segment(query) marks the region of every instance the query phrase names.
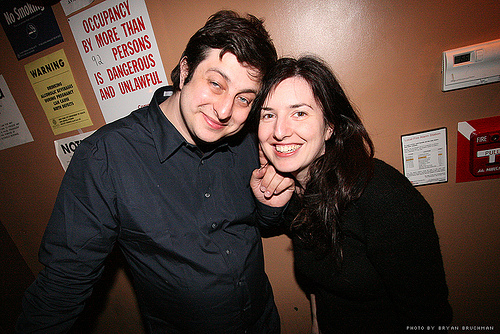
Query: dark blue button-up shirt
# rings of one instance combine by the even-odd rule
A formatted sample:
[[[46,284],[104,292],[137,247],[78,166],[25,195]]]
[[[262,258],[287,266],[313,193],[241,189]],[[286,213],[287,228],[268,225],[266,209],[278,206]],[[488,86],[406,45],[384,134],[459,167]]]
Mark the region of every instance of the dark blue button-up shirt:
[[[40,328],[41,332],[70,327],[102,271],[104,260],[115,244],[119,245],[131,268],[138,301],[149,332],[217,333],[236,333],[247,329],[260,318],[266,305],[273,303],[271,288],[264,270],[262,244],[257,224],[275,224],[280,211],[260,204],[258,211],[249,184],[251,173],[258,165],[257,147],[252,135],[240,136],[204,152],[188,143],[165,117],[158,105],[169,96],[170,88],[165,87],[156,92],[151,104],[116,122],[106,125],[82,142],[74,155],[64,178],[40,251],[40,260],[46,267],[26,293],[19,329]],[[40,321],[38,325],[27,325],[31,321]]]

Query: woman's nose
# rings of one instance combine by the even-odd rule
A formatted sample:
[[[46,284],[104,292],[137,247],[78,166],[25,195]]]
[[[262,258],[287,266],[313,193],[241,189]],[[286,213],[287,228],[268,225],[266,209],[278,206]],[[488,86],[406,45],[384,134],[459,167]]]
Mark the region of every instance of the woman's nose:
[[[288,123],[286,119],[281,118],[277,118],[274,129],[274,137],[278,140],[282,140],[291,135],[291,128]]]

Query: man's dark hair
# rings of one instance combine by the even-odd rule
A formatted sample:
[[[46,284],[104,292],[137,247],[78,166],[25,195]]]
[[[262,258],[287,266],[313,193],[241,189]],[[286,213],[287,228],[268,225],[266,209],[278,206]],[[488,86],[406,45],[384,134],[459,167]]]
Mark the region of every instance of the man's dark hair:
[[[258,19],[254,16],[249,14],[245,17],[241,17],[234,11],[223,10],[216,13],[210,17],[204,26],[191,37],[182,55],[181,59],[186,57],[189,72],[184,83],[189,82],[196,68],[206,57],[210,49],[221,49],[220,58],[227,52],[234,54],[239,62],[258,71],[262,77],[277,59],[277,54],[271,39],[263,24],[263,20]],[[171,78],[175,92],[180,90],[180,67],[178,63],[171,73]]]

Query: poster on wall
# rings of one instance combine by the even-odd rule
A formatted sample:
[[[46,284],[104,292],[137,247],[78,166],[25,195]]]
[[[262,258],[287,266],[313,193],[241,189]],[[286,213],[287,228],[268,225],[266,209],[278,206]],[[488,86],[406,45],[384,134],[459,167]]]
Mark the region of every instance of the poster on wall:
[[[87,6],[93,2],[95,0],[61,0],[60,3],[64,11],[66,16],[67,16]]]
[[[74,79],[70,66],[63,49],[61,49],[51,54],[36,60],[25,65],[25,70],[39,101],[45,112],[54,134],[56,135],[70,131],[79,129],[93,125],[86,107]]]
[[[447,147],[447,137],[446,128],[441,128],[433,130],[401,136],[402,149],[403,153],[403,160],[404,174],[411,182],[415,186],[447,182],[448,178]]]
[[[156,88],[166,85],[167,81],[152,27],[144,0],[107,0],[69,18],[69,23],[101,109],[106,123],[108,123],[127,115],[134,110],[149,103]]]
[[[26,124],[3,76],[4,75],[0,75],[0,150],[9,148],[33,141],[32,136]]]
[[[17,0],[0,0],[0,7],[1,12],[0,19],[1,23],[15,53],[18,60],[20,60],[36,53],[63,42],[63,38],[51,7],[46,7],[29,4],[23,1]]]
[[[456,183],[463,182],[485,180],[489,179],[500,178],[500,116],[486,118],[466,121],[458,123],[457,144],[457,158]]]
[[[96,131],[89,131],[91,132],[84,133],[54,141],[55,148],[56,154],[65,172],[67,168],[76,149],[79,145],[81,141]]]

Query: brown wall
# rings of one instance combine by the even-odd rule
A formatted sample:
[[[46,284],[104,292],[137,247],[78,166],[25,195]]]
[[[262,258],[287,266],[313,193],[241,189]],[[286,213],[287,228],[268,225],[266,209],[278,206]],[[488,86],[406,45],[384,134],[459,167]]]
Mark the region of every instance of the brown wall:
[[[378,156],[402,171],[400,135],[443,127],[448,129],[449,182],[441,184],[418,187],[434,208],[450,291],[450,298],[455,314],[454,325],[495,325],[499,328],[500,291],[499,287],[500,211],[498,200],[499,179],[464,183],[455,183],[457,122],[500,115],[500,83],[443,93],[441,89],[441,51],[500,38],[500,2],[496,0],[461,1],[399,0],[264,0],[238,1],[146,0],[165,70],[169,73],[177,61],[188,39],[205,21],[208,16],[219,9],[233,9],[263,17],[280,54],[296,56],[305,53],[314,53],[324,58],[338,74],[348,93],[358,108],[375,142]],[[65,42],[18,62],[3,31],[0,32],[0,69],[34,138],[34,142],[0,151],[0,218],[28,265],[35,273],[41,268],[37,260],[38,247],[64,171],[55,155],[53,141],[76,133],[54,136],[25,73],[23,66],[37,58],[64,48],[83,98],[94,122],[85,132],[103,125],[104,121],[61,6],[53,5]],[[308,303],[294,281],[292,270],[292,258],[287,237],[265,239],[266,264],[283,321],[283,333],[306,333],[309,320]],[[119,270],[110,280],[105,306],[96,325],[95,333],[140,333],[139,318],[131,289],[123,270]]]

